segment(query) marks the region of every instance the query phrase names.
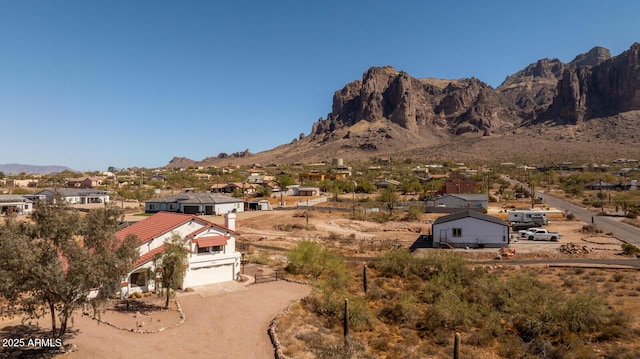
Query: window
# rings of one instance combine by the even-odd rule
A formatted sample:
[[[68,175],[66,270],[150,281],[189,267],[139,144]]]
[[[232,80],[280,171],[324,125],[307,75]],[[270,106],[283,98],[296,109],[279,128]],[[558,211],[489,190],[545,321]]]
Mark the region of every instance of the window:
[[[200,254],[213,254],[222,252],[224,249],[222,245],[218,245],[220,246],[204,247],[198,247],[198,249],[197,253]]]
[[[452,236],[455,237],[462,237],[462,228],[453,228],[452,231]]]

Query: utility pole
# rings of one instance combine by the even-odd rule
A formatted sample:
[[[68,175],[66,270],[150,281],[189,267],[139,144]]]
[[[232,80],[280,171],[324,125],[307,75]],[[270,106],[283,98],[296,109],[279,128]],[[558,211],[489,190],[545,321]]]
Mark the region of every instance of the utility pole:
[[[531,208],[532,210],[534,209],[535,201],[535,193],[534,184],[533,180],[531,180],[530,187],[531,204]]]
[[[603,195],[602,188],[604,183],[601,179],[599,182],[599,188],[601,207],[601,212],[604,212],[603,199],[604,196]]]

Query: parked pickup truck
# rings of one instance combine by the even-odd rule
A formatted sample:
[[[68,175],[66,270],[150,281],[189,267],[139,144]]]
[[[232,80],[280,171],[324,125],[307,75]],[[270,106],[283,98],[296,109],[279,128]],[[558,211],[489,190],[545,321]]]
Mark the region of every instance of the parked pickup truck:
[[[523,238],[527,238],[529,240],[557,241],[563,236],[559,233],[555,232],[549,232],[548,230],[540,228],[532,228],[525,231],[519,231],[519,235]]]

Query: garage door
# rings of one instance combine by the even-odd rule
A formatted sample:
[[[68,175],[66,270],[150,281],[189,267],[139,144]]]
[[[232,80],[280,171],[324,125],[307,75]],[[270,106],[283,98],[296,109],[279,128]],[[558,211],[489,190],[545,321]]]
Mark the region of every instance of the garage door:
[[[204,285],[208,284],[234,280],[233,275],[233,264],[228,264],[226,265],[197,268],[196,269],[190,268],[185,282],[186,286],[190,287]]]
[[[183,209],[184,213],[187,214],[195,214],[199,212],[199,206],[184,206]]]

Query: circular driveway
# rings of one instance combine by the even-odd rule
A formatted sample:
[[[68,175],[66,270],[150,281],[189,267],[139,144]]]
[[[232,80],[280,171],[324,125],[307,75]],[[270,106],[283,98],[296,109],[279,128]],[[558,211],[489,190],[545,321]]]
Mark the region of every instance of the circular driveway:
[[[135,358],[142,357],[165,358],[241,358],[274,359],[274,351],[267,333],[268,325],[272,319],[292,302],[310,294],[310,286],[280,281],[247,286],[235,291],[203,292],[204,296],[195,292],[179,296],[178,300],[187,319],[183,325],[154,334],[142,334],[123,331],[96,322],[85,316],[76,316],[73,330],[78,330],[77,335],[66,342],[77,345],[77,351],[70,353],[69,358]]]

